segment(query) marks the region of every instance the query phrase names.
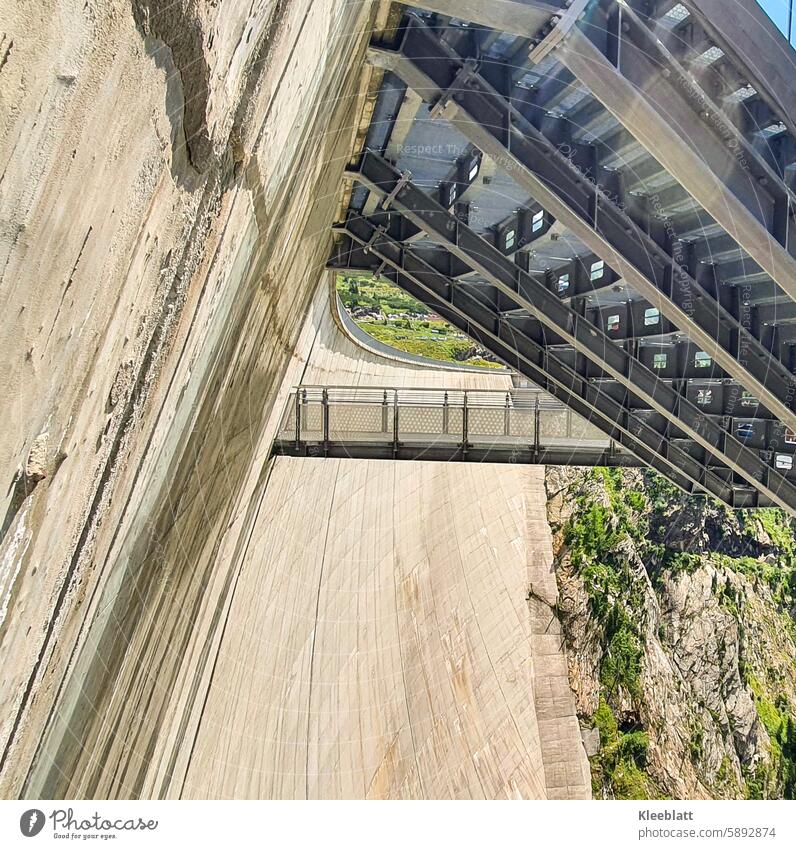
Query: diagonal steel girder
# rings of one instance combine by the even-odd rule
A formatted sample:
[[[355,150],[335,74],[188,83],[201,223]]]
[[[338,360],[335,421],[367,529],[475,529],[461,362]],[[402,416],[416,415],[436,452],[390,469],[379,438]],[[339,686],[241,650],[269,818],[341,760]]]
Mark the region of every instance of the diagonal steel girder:
[[[621,57],[617,68],[589,38],[588,29],[574,28],[555,55],[658,162],[692,195],[704,210],[775,280],[790,297],[796,299],[796,260],[787,250],[792,196],[778,174],[767,165],[737,128],[701,93],[687,71],[628,6],[620,10],[627,33],[620,31]]]
[[[691,343],[635,332],[618,336],[605,329],[604,314],[624,309],[623,328],[633,321],[640,330],[645,302],[629,301],[622,304],[593,308],[572,306],[617,342],[630,342],[636,338],[648,347],[639,349],[637,357],[649,365],[655,353],[668,352],[673,358],[673,364],[658,374],[659,379],[669,382],[678,381],[681,393],[691,397],[709,384],[721,383],[721,409],[712,404],[705,412],[710,415],[719,415],[728,419],[727,430],[731,432],[738,421],[758,420],[765,423],[766,433],[762,447],[781,450],[784,438],[781,426],[761,404],[753,404],[743,395],[740,385],[711,369],[699,372],[687,367],[684,356],[693,356]],[[491,283],[470,277],[471,269],[444,249],[420,243],[412,246],[415,254],[456,282],[458,286],[482,294],[482,298],[509,321],[527,322],[526,330],[536,339],[545,339],[545,344],[560,345],[561,339],[557,340],[524,310],[515,309],[515,302],[501,294]],[[376,256],[362,248],[353,248],[333,257],[326,267],[338,269],[375,274],[382,263]],[[390,218],[393,225],[387,232],[398,241],[404,241],[400,232],[405,219],[397,219],[394,213]],[[387,223],[384,213],[372,216],[373,223],[379,225]],[[542,285],[557,294],[546,281],[537,277]],[[561,351],[573,351],[569,346],[562,346]],[[670,332],[664,328],[664,337]]]
[[[489,19],[494,22],[488,26],[500,32],[509,32],[531,36],[541,29],[555,17],[563,14],[567,8],[566,0],[489,0]],[[417,4],[412,4],[429,11],[471,22],[478,23],[484,5],[483,0],[423,0]]]
[[[679,447],[621,403],[585,379],[550,350],[501,320],[501,316],[437,269],[368,220],[359,216],[350,216],[339,229],[370,252],[392,271],[395,283],[461,330],[487,346],[491,351],[576,412],[599,427],[614,441],[688,492],[693,492],[695,486],[712,494],[726,503],[733,505],[733,488],[706,465]]]
[[[754,489],[734,486],[683,447],[687,440],[673,440],[636,415],[624,404],[607,394],[534,340],[501,321],[501,317],[417,255],[388,237],[371,222],[354,216],[340,229],[360,245],[367,244],[381,262],[379,273],[431,308],[451,324],[489,348],[494,354],[598,427],[619,445],[688,492],[694,492],[694,485],[734,507],[768,506],[774,503]]]
[[[757,0],[682,0],[684,4],[715,41],[740,69],[751,84],[791,130],[796,134],[796,92],[793,81],[796,70],[796,55],[785,37],[779,31]]]
[[[405,217],[485,277],[504,293],[601,369],[650,405],[655,411],[674,420],[678,428],[716,458],[717,463],[727,466],[766,495],[796,515],[796,486],[682,396],[672,387],[662,383],[653,372],[564,303],[531,275],[524,271],[411,182],[388,162],[368,150],[351,175],[382,197],[390,197],[392,205]]]
[[[446,116],[452,125],[490,156],[538,201],[544,209],[570,230],[648,300],[657,306],[663,315],[712,356],[714,360],[790,428],[796,430],[796,414],[792,408],[796,393],[796,378],[761,343],[706,290],[699,286],[681,265],[636,224],[511,105],[418,19],[412,19],[398,51],[377,50],[379,64],[386,64],[427,101],[448,101],[450,108]]]
[[[557,22],[544,41],[554,47],[556,57],[778,284],[791,297],[796,299],[796,259],[788,252],[790,213],[795,200],[787,185],[743,135],[700,88],[698,84],[628,4],[617,4],[616,44],[612,48],[617,57],[619,68],[601,51],[588,31],[600,28],[598,24],[579,26],[566,16]],[[483,3],[471,11],[473,23],[500,29],[508,24],[513,34],[529,34],[517,16],[493,15],[491,3]],[[788,90],[781,82],[782,71],[768,57],[763,62],[782,93]],[[694,0],[688,4],[697,13],[702,5],[711,9],[719,4],[713,0]],[[736,36],[744,34],[737,18],[749,14],[745,12],[734,20]],[[527,0],[513,0],[516,11],[527,5]],[[445,6],[444,0],[437,0],[436,7]],[[756,5],[754,0],[743,0],[748,5]]]
[[[429,252],[412,245],[412,262],[421,261],[436,271],[438,281],[443,274],[448,288],[441,292],[449,305],[455,301],[457,307],[469,305],[471,310],[463,310],[471,317],[474,309],[480,317],[480,326],[497,327],[500,338],[508,326],[511,332],[511,343],[519,353],[527,355],[530,346],[537,345],[539,351],[546,350],[568,365],[581,381],[596,383],[602,391],[653,426],[658,433],[677,442],[694,456],[698,456],[702,450],[691,441],[678,436],[671,426],[672,422],[649,408],[635,395],[631,396],[621,384],[609,377],[583,357],[573,357],[574,348],[558,344],[562,341],[543,328],[524,311],[525,319],[516,324],[518,316],[508,310],[517,304],[504,297],[506,303],[496,305],[491,298],[478,297],[477,290],[450,277],[449,255],[440,250]],[[737,404],[740,398],[729,393],[735,399],[732,410],[704,410],[708,414],[728,419],[728,430],[732,431],[737,424],[757,419],[753,438],[756,443],[753,447],[762,451],[784,451],[790,454],[781,425],[767,417],[758,409],[737,411]],[[344,243],[338,245],[327,266],[331,269],[345,268],[363,270],[373,274],[383,274],[384,261],[368,248],[361,247],[363,238],[358,241],[359,247]],[[679,392],[689,398],[695,397],[689,387],[703,388],[714,381],[686,380],[679,383]],[[509,356],[496,349],[493,342],[486,342],[496,354],[516,368],[516,353]],[[369,219],[370,229],[364,231],[366,236],[377,236],[378,219]],[[360,260],[366,248],[371,259],[368,265]],[[428,300],[412,290],[412,295],[429,304]],[[725,382],[719,380],[723,404]],[[399,238],[389,234],[396,244]],[[645,415],[652,412],[652,419]]]

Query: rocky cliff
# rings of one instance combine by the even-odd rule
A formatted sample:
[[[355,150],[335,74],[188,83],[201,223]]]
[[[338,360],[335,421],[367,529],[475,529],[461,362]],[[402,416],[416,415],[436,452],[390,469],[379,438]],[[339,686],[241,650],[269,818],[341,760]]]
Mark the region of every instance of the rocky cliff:
[[[598,798],[793,798],[796,788],[796,562],[793,523],[778,509],[731,512],[709,499],[687,497],[652,473],[638,471],[549,469],[546,480],[560,594],[559,609],[569,656],[570,677],[592,769],[593,794]]]
[[[297,339],[327,258],[343,172],[370,101],[370,72],[361,61],[370,34],[385,22],[389,5],[338,0],[239,0],[0,2],[0,302],[7,320],[0,331],[4,425],[0,430],[0,476],[2,483],[0,566],[0,795],[58,794],[65,774],[82,772],[82,753],[73,741],[106,722],[114,683],[127,665],[144,665],[130,647],[151,632],[153,648],[145,663],[158,670],[130,711],[154,733],[169,723],[168,697],[179,691],[185,655],[205,642],[201,622],[215,627],[232,582],[230,567],[254,512],[280,387],[287,374],[301,374]],[[98,775],[86,779],[86,794],[108,793]],[[128,794],[156,792],[121,774]]]

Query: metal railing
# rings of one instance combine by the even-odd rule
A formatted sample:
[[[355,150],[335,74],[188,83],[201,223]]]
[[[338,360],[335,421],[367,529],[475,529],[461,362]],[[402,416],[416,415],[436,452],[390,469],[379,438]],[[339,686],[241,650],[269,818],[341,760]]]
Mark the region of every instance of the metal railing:
[[[410,446],[425,448],[456,447],[464,456],[476,449],[509,452],[518,448],[538,454],[551,449],[590,452],[589,457],[607,451],[617,453],[617,448],[603,432],[552,397],[538,389],[519,389],[495,391],[446,389],[318,386],[299,386],[291,392],[276,439],[277,447],[284,453],[302,453],[308,446],[319,447],[326,454],[331,446],[381,446],[397,456],[400,449]]]

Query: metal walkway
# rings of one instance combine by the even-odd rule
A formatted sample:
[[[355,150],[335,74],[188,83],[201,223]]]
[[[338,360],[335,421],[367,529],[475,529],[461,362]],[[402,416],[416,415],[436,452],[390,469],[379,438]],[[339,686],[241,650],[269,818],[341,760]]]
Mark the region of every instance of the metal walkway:
[[[313,457],[335,457],[563,465],[640,466],[639,460],[606,437],[600,430],[545,393],[535,389],[516,389],[509,392],[493,391],[300,386],[291,393],[274,446],[274,454]]]
[[[796,245],[792,237],[796,159],[795,53],[756,2],[608,0],[504,0],[498,3],[427,0],[405,14],[390,43],[373,44],[369,56],[382,80],[362,154],[347,176],[355,182],[329,267],[381,274],[420,300],[595,426],[622,452],[658,470],[689,492],[708,492],[731,506],[778,504],[796,514]]]

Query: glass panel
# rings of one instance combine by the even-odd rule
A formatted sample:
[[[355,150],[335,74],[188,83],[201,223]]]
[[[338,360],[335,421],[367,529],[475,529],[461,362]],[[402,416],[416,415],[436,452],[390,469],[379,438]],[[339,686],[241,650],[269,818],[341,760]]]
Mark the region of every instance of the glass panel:
[[[562,294],[568,290],[570,281],[570,277],[568,273],[559,276],[558,281],[558,292],[560,296]]]
[[[664,353],[665,354],[654,354],[653,359],[653,369],[662,369],[666,368],[668,359],[668,355]]]
[[[783,470],[791,470],[793,467],[793,457],[789,455],[777,454],[776,457],[776,468]]]
[[[516,234],[514,229],[510,229],[505,235],[505,248],[509,249],[513,247],[515,243]]]
[[[702,405],[708,405],[712,402],[712,398],[713,392],[709,389],[705,389],[697,391],[697,404]]]
[[[539,211],[533,215],[532,222],[532,232],[536,232],[543,227],[544,219],[544,211]]]
[[[595,281],[601,279],[604,274],[604,268],[605,264],[603,260],[598,260],[591,265],[590,273],[590,277],[591,281]]]
[[[695,353],[695,359],[694,364],[696,368],[709,368],[712,364],[712,358],[705,352],[699,352]]]
[[[620,328],[620,315],[613,315],[608,317],[607,327],[608,331],[613,332],[617,332]]]

